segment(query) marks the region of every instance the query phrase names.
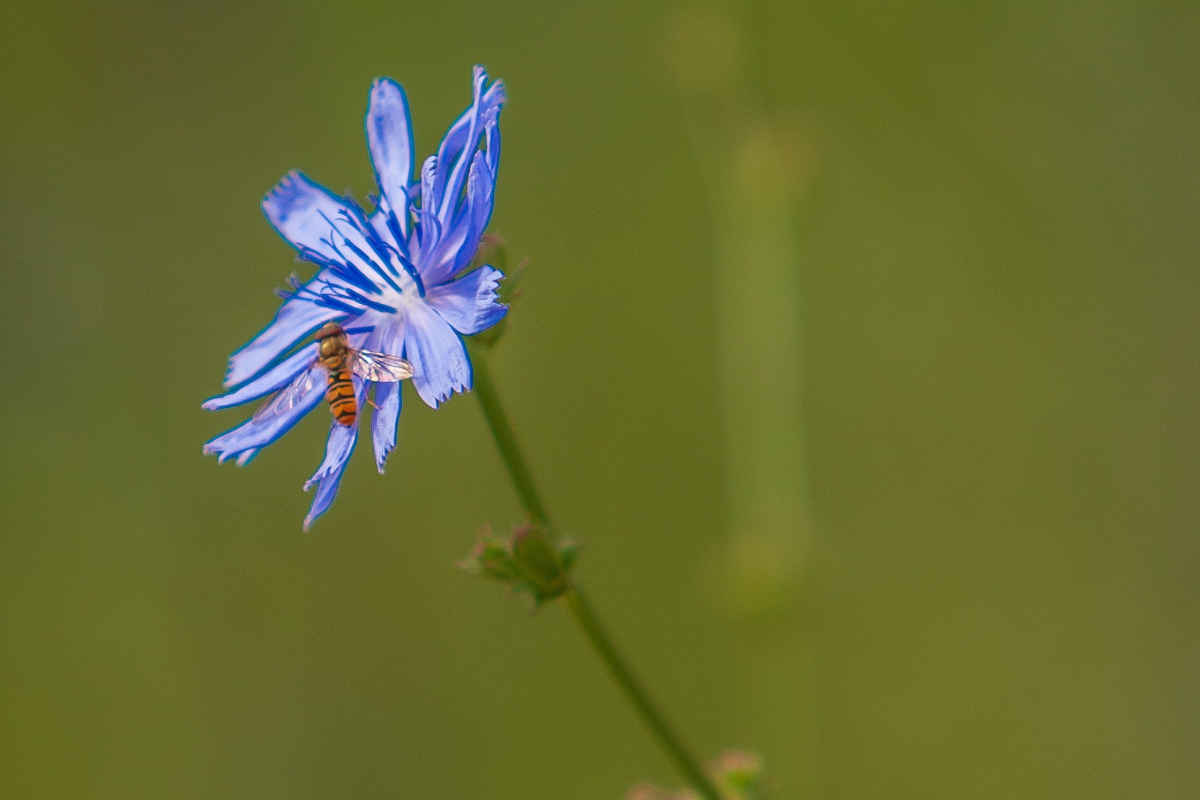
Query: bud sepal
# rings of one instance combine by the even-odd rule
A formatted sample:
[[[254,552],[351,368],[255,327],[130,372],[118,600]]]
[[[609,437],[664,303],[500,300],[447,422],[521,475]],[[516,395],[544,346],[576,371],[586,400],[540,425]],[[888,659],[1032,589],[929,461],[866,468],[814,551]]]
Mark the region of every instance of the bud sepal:
[[[458,566],[468,572],[497,581],[507,586],[510,594],[528,592],[533,599],[535,609],[567,592],[571,588],[570,571],[577,559],[578,547],[573,541],[565,539],[556,542],[546,531],[530,524],[514,525],[508,537],[499,537],[487,526],[480,530],[477,542],[468,557],[458,562]]]

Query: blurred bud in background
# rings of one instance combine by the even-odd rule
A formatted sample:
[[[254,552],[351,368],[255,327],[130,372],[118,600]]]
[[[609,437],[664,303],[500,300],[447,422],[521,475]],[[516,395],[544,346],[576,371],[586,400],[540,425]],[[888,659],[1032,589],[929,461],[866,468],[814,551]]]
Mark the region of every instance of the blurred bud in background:
[[[743,35],[736,19],[725,10],[713,7],[677,11],[666,19],[664,48],[667,70],[685,100],[685,109],[713,220],[719,319],[719,375],[731,535],[709,559],[708,579],[722,614],[736,620],[757,623],[788,612],[788,603],[798,595],[811,553],[811,535],[803,460],[799,289],[794,216],[797,204],[816,171],[816,151],[810,129],[798,114],[780,114],[769,110],[748,84]]]
[[[689,790],[672,791],[648,784],[637,784],[625,796],[625,800],[699,800],[698,796]]]
[[[718,788],[731,800],[766,800],[762,790],[763,765],[760,757],[754,753],[730,750],[723,753],[714,764],[713,772]]]
[[[813,529],[808,498],[801,389],[802,365],[797,209],[819,168],[816,138],[801,114],[770,108],[764,92],[755,90],[746,29],[731,11],[714,6],[676,11],[666,19],[663,49],[667,71],[681,99],[711,217],[717,305],[717,358],[729,533],[709,550],[703,578],[704,592],[737,635],[735,662],[741,733],[750,742],[772,742],[771,760],[790,796],[814,796],[820,792],[815,626],[804,601],[816,567]],[[757,798],[757,762],[729,757],[725,789],[730,797]]]
[[[763,789],[763,769],[761,757],[754,753],[730,750],[723,752],[711,766],[709,771],[723,800],[767,800]],[[700,800],[690,789],[671,790],[649,784],[637,784],[626,795],[624,800]]]
[[[679,89],[690,95],[705,93],[732,94],[737,91],[743,49],[739,31],[732,17],[719,8],[692,8],[678,10],[667,18],[664,53],[668,70]]]

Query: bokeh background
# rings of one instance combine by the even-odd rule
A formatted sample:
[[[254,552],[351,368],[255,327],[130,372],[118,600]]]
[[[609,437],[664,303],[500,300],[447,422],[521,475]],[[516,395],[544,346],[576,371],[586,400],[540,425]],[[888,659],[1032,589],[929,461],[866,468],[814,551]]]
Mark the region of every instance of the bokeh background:
[[[242,471],[200,454],[201,443],[241,418],[201,412],[199,402],[218,391],[226,356],[267,321],[293,256],[260,216],[258,200],[290,167],[364,197],[373,187],[360,123],[371,78],[390,74],[407,87],[421,157],[469,100],[470,65],[481,62],[509,84],[495,230],[532,263],[493,368],[558,525],[586,544],[579,573],[631,659],[702,754],[737,746],[763,754],[777,798],[1179,798],[1200,796],[1200,58],[1200,13],[1193,2],[755,2],[703,8],[644,0],[596,3],[4,3],[0,33],[0,270],[5,349],[0,446],[0,796],[16,798],[619,798],[638,780],[674,786],[674,775],[558,608],[539,613],[453,568],[483,522],[504,528],[521,513],[471,397],[456,398],[435,415],[407,396],[399,447],[383,477],[360,448],[333,511],[305,535],[303,482],[319,462],[327,421],[318,413]],[[736,423],[779,411],[787,464],[755,466],[795,487],[780,530],[757,539],[736,521],[747,470]],[[731,305],[739,240],[776,269],[776,278]],[[782,362],[747,351],[744,406],[730,337],[765,329]],[[763,402],[757,379],[782,391],[780,405]]]

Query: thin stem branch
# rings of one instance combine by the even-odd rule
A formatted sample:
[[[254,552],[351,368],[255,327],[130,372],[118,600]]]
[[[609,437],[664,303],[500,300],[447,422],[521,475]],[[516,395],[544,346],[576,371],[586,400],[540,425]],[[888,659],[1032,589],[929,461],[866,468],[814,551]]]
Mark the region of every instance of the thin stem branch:
[[[583,594],[574,582],[560,598],[571,617],[650,732],[687,783],[705,800],[720,800],[720,795],[683,742],[626,663]],[[533,523],[553,533],[549,520],[510,422],[504,410],[488,368],[487,354],[482,348],[472,347],[474,391],[522,505]]]
[[[473,392],[478,399],[488,425],[522,505],[535,525],[552,530],[548,518],[533,481],[531,473],[516,439],[515,433],[504,410],[489,371],[486,352],[480,348],[471,347],[473,373]]]
[[[569,612],[609,671],[614,680],[625,694],[676,768],[688,783],[706,800],[719,800],[719,795],[679,737],[630,670],[606,632],[585,597],[576,585],[560,597]]]

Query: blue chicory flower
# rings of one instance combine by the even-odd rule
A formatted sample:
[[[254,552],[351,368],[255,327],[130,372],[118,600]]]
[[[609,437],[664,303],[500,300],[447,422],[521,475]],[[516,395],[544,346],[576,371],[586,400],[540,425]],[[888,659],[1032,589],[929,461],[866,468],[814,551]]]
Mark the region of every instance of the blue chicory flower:
[[[370,214],[349,197],[338,197],[297,171],[290,172],[263,201],[265,216],[278,233],[319,270],[307,283],[295,278],[271,324],[231,356],[224,386],[232,391],[204,402],[205,410],[228,408],[261,398],[290,384],[316,359],[316,341],[296,347],[328,321],[344,327],[352,347],[402,357],[412,364],[414,390],[433,409],[456,392],[470,391],[473,371],[461,336],[477,333],[497,323],[508,310],[496,297],[501,273],[488,265],[461,275],[470,264],[491,216],[500,149],[498,117],[506,95],[501,81],[489,82],[483,67],[474,68],[473,104],[450,126],[435,156],[428,157],[415,181],[412,133],[407,99],[401,85],[383,77],[372,84],[364,128],[380,194]],[[326,386],[318,380],[287,412],[246,422],[204,444],[204,452],[244,465],[321,403]],[[358,436],[358,420],[348,426],[332,422],[323,463],[304,488],[318,487],[304,529],[330,507]],[[353,377],[359,408],[373,389],[372,439],[379,472],[394,446],[401,407],[400,384]]]

